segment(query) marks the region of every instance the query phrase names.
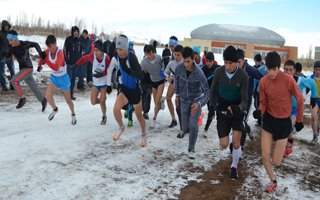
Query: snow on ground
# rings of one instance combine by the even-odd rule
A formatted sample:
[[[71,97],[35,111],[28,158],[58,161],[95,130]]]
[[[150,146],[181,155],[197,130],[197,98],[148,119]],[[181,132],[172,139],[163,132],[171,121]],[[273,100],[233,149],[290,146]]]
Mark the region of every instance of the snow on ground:
[[[287,158],[283,159],[280,169],[274,169],[275,174],[278,182],[278,189],[272,194],[264,193],[259,187],[265,188],[270,182],[267,174],[262,164],[262,160],[261,156],[253,158],[255,156],[249,155],[245,155],[246,162],[250,169],[249,175],[246,179],[242,189],[239,190],[243,197],[248,197],[249,192],[247,191],[261,190],[260,198],[265,199],[317,199],[319,195],[320,189],[319,177],[320,173],[319,166],[319,145],[311,145],[310,142],[313,136],[312,131],[310,127],[306,127],[302,132],[295,134],[295,141],[294,152]]]
[[[141,131],[135,117],[134,126],[128,129],[118,142],[113,141],[112,136],[119,129],[112,114],[113,104],[116,96],[115,91],[107,99],[107,113],[108,121],[106,126],[100,125],[101,115],[99,106],[92,106],[89,101],[89,93],[76,94],[75,108],[78,121],[76,126],[71,126],[71,119],[69,110],[61,95],[55,97],[60,111],[50,123],[47,118],[51,110],[49,105],[45,113],[41,113],[39,103],[31,96],[27,96],[27,104],[20,110],[15,109],[17,100],[13,97],[11,101],[0,101],[0,145],[1,149],[0,154],[1,171],[0,182],[0,199],[170,199],[177,199],[181,189],[187,185],[188,181],[193,180],[200,182],[202,173],[191,169],[199,168],[209,170],[221,160],[230,159],[228,150],[220,150],[214,122],[211,126],[209,139],[202,138],[203,128],[201,126],[196,148],[196,161],[187,159],[188,136],[182,139],[177,139],[178,128],[168,129],[171,120],[168,111],[160,111],[158,119],[158,127],[154,130],[148,129],[148,146],[144,148],[139,147]],[[320,191],[300,183],[305,178],[300,174],[292,173],[291,169],[279,179],[279,193],[280,199],[312,199],[317,198]],[[310,170],[310,176],[314,173],[310,159],[319,159],[319,155],[315,155],[309,147],[302,146],[298,143],[295,148],[300,150],[284,161],[284,166]],[[255,165],[251,176],[247,177],[243,188],[249,188],[260,191],[268,183],[268,179],[260,159],[251,159],[249,155],[244,162]],[[299,140],[306,140],[310,142],[312,135],[309,127],[298,135]],[[149,114],[153,114],[152,109]],[[251,121],[251,125],[255,122]]]
[[[119,142],[113,142],[112,135],[119,129],[112,115],[112,109],[115,96],[115,92],[107,99],[108,115],[108,122],[106,126],[100,126],[101,115],[99,106],[90,106],[88,93],[85,97],[78,97],[75,106],[78,122],[77,126],[72,126],[70,114],[66,104],[60,96],[56,97],[59,111],[54,120],[49,122],[47,118],[52,108],[48,107],[46,113],[41,113],[39,102],[31,101],[32,97],[27,98],[27,103],[23,109],[19,110],[14,109],[15,103],[1,103],[0,120],[1,131],[0,136],[0,162],[2,167],[0,181],[0,197],[4,199],[111,199],[175,198],[179,193],[179,189],[185,185],[188,180],[196,180],[199,174],[195,173],[189,173],[185,168],[190,165],[197,166],[207,169],[216,162],[219,154],[217,138],[208,140],[200,139],[197,147],[198,159],[192,163],[187,157],[188,137],[181,140],[176,139],[178,128],[168,130],[170,115],[164,111],[159,114],[159,127],[154,131],[149,131],[149,142],[148,147],[144,149],[139,146],[141,133],[136,119],[134,117],[134,127],[128,129]]]

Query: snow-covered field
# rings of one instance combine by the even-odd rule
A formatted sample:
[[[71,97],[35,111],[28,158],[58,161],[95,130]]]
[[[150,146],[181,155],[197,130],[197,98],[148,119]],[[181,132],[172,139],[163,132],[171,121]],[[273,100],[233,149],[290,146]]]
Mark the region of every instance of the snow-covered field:
[[[220,150],[215,120],[211,126],[208,139],[203,138],[203,125],[199,130],[199,135],[196,147],[196,157],[195,161],[187,159],[188,136],[182,139],[177,139],[178,128],[168,129],[171,119],[168,110],[161,111],[158,116],[158,127],[153,130],[148,129],[148,145],[145,149],[140,147],[140,128],[134,116],[134,127],[128,128],[125,133],[118,142],[113,142],[112,135],[119,130],[112,111],[116,95],[116,90],[107,98],[107,126],[100,125],[101,113],[99,106],[92,106],[89,101],[90,95],[88,91],[76,94],[75,108],[78,122],[77,126],[72,126],[70,112],[61,94],[55,96],[59,111],[54,120],[49,122],[47,118],[51,110],[50,105],[43,114],[40,110],[40,103],[27,91],[27,104],[20,110],[15,109],[18,99],[13,92],[5,93],[0,91],[0,199],[37,199],[168,199],[178,199],[181,191],[191,181],[195,181],[201,184],[205,181],[204,172],[210,172],[221,175],[222,171],[214,171],[215,167],[222,161],[231,159],[229,150]],[[240,186],[230,193],[235,199],[315,199],[319,198],[320,188],[320,154],[319,145],[313,146],[309,145],[312,135],[311,129],[307,126],[297,137],[294,154],[284,160],[281,170],[277,171],[279,186],[277,192],[271,195],[266,194],[262,191],[268,182],[267,175],[262,165],[259,144],[259,128],[255,126],[256,139],[252,142],[248,142],[245,149],[252,149],[244,152],[241,162],[245,166],[240,173]],[[47,79],[49,71],[46,67],[41,74],[34,72],[35,78],[39,83],[41,79]],[[223,190],[228,188],[228,184],[220,180],[211,180],[212,188],[221,185]],[[43,48],[45,38],[26,38],[40,43]],[[249,123],[254,128],[254,122],[252,118]],[[62,47],[62,40],[58,40],[58,45]],[[153,103],[149,115],[153,115]],[[135,51],[142,52],[142,48]],[[205,115],[208,111],[204,107]],[[208,199],[217,197],[213,195]]]
[[[136,119],[132,128],[127,128],[125,135],[117,142],[113,141],[112,136],[118,129],[112,110],[116,95],[115,90],[107,100],[107,126],[100,125],[101,115],[99,106],[92,106],[89,101],[89,92],[76,94],[75,108],[78,121],[76,126],[71,126],[71,119],[69,110],[61,95],[55,97],[60,111],[51,123],[46,119],[51,111],[50,105],[43,114],[40,110],[40,105],[33,96],[28,95],[26,105],[20,110],[15,109],[17,98],[12,94],[10,98],[1,95],[0,108],[0,164],[1,168],[0,185],[0,199],[177,199],[181,189],[187,185],[188,181],[193,180],[202,183],[202,173],[191,169],[200,168],[204,171],[210,170],[221,160],[230,159],[228,150],[220,150],[214,121],[209,130],[211,136],[207,139],[202,137],[204,127],[201,127],[196,147],[197,158],[193,161],[187,158],[188,137],[177,139],[178,128],[167,129],[171,119],[167,109],[159,113],[157,129],[153,130],[148,129],[148,146],[144,148],[139,147],[140,137],[140,129]],[[311,140],[312,135],[310,128],[306,128],[303,132],[298,135],[299,141],[295,147],[296,151],[292,156],[285,160],[283,165],[288,167],[292,166],[299,169],[280,172],[279,187],[279,192],[272,195],[263,196],[268,198],[279,196],[280,199],[315,199],[319,197],[319,189],[309,188],[300,183],[307,177],[301,173],[296,173],[291,171],[307,171],[308,176],[319,175],[319,165],[311,164],[319,161],[319,154],[314,153],[314,148],[304,144]],[[243,192],[254,190],[263,192],[263,188],[267,183],[268,179],[262,164],[260,156],[244,156],[243,162],[253,166],[243,185],[238,190]],[[212,180],[213,186],[220,183]],[[150,117],[153,112],[151,108]]]

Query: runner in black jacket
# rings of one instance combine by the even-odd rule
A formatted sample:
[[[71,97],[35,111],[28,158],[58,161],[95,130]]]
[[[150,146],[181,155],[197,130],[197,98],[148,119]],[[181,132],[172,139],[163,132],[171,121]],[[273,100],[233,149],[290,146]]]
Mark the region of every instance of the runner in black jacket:
[[[23,94],[20,86],[20,82],[24,80],[30,88],[35,95],[38,101],[42,103],[42,112],[45,110],[47,103],[46,99],[37,87],[36,83],[33,77],[33,66],[30,58],[29,51],[30,48],[36,48],[41,58],[46,58],[46,53],[42,51],[38,43],[27,41],[22,41],[18,40],[18,35],[16,31],[12,30],[8,32],[7,38],[10,46],[8,51],[7,58],[14,56],[18,62],[20,71],[11,79],[11,83],[13,86],[17,94],[20,98],[18,105],[15,107],[18,109],[22,107],[26,103],[26,99]]]

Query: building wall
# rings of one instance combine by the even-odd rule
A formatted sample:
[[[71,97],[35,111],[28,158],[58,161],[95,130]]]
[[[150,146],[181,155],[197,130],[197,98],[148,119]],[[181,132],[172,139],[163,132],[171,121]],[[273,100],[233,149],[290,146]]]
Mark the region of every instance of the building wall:
[[[245,52],[245,57],[248,58],[252,58],[252,60],[257,53],[261,53],[263,58],[263,60],[267,53],[271,51],[275,51],[279,53],[281,58],[281,62],[283,63],[287,60],[290,59],[296,61],[297,59],[298,52],[298,48],[297,47],[289,46],[264,46],[251,44],[241,43],[237,43],[225,41],[215,41],[201,40],[197,40],[189,38],[184,38],[184,40],[178,42],[183,46],[191,46],[189,47],[197,46],[201,46],[201,50],[202,52],[206,49],[208,49],[208,51],[212,51],[215,54],[222,54],[224,49],[228,46],[231,45],[235,46],[235,48],[240,48],[244,50]],[[319,53],[320,55],[320,50]]]
[[[200,46],[201,48],[201,52],[205,51],[203,50],[211,51],[211,41],[207,40],[196,40],[189,38],[184,38],[184,40],[183,41],[179,41],[179,44],[185,47],[186,46],[188,46],[192,48],[194,46]]]
[[[284,63],[287,59],[291,59],[296,61],[297,59],[298,48],[297,47],[287,46],[280,47],[279,45],[278,47],[255,45],[251,44],[239,43],[223,42],[219,41],[212,41],[211,45],[212,45],[213,48],[224,48],[230,45],[232,45],[236,47],[236,48],[240,48],[244,50],[245,52],[245,57],[247,58],[251,58],[253,59],[257,52],[263,52],[263,59],[267,53],[271,51],[275,51],[279,52],[282,59],[282,63]]]

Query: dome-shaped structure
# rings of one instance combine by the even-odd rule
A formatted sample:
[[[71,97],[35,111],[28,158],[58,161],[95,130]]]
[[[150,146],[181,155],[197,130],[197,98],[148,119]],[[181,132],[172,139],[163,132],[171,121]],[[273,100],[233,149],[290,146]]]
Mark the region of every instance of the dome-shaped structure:
[[[285,43],[285,39],[281,36],[273,31],[267,29],[262,27],[244,26],[237,25],[215,24],[210,24],[208,25],[202,26],[196,29],[191,32],[191,38],[194,39],[206,40],[221,41],[229,42],[246,43],[258,45],[283,46]]]

